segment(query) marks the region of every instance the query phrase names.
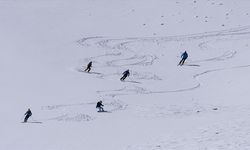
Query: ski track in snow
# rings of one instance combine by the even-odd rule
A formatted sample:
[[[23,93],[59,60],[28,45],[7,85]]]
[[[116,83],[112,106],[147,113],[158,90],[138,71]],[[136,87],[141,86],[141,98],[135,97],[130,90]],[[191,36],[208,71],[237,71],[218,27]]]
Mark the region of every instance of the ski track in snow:
[[[65,114],[52,118],[46,120],[50,120],[60,121],[69,122],[79,122],[86,121],[90,121],[94,119],[94,117],[92,117],[86,114],[76,113],[78,114],[72,114],[68,113],[66,114]]]
[[[51,110],[63,108],[68,107],[80,106],[85,105],[92,105],[96,103],[88,102],[90,103],[84,103],[70,104],[66,104],[54,105],[42,106],[41,109],[44,110]]]
[[[91,121],[97,118],[97,114],[95,112],[91,114],[91,113],[88,112],[94,108],[95,108],[96,102],[87,102],[89,103],[85,103],[65,104],[53,105],[43,106],[42,105],[41,110],[46,111],[50,111],[50,113],[54,113],[56,114],[55,117],[44,119],[42,120],[53,121],[57,121],[74,122]],[[128,105],[118,100],[112,99],[112,101],[104,103],[105,107],[106,108],[111,112],[119,111],[122,110],[126,109],[127,106]]]
[[[116,70],[123,70],[128,67],[137,66],[145,67],[154,65],[155,62],[158,58],[157,54],[142,51],[138,51],[133,46],[139,43],[139,47],[145,43],[159,46],[166,43],[171,42],[189,41],[194,40],[199,42],[198,46],[202,50],[207,49],[207,44],[212,41],[225,38],[250,38],[250,26],[243,27],[226,30],[179,36],[159,37],[135,38],[123,38],[119,39],[103,37],[100,36],[84,38],[76,42],[82,46],[87,47],[96,47],[106,51],[104,54],[87,58],[80,60],[82,65],[75,68],[76,71],[80,72],[84,72],[84,66],[87,62],[92,61],[96,64],[93,69],[104,69],[101,71],[87,73],[102,79],[119,78],[122,72]],[[126,109],[128,105],[115,97],[119,96],[145,94],[158,94],[180,92],[190,91],[199,88],[202,84],[196,79],[204,75],[212,72],[250,67],[250,65],[242,65],[240,66],[236,66],[225,68],[217,68],[204,71],[200,73],[196,73],[192,77],[196,83],[190,87],[164,90],[153,90],[148,89],[143,86],[143,81],[155,81],[164,82],[163,78],[156,74],[151,72],[141,72],[133,71],[132,74],[134,81],[125,81],[126,85],[118,89],[104,90],[97,90],[96,93],[110,100],[105,104],[106,109],[113,112]],[[131,106],[146,117],[163,117],[175,115],[184,116],[201,112],[198,110],[206,110],[210,107],[200,108],[197,105],[184,108],[177,106],[169,106],[169,108],[164,107],[162,109],[158,106],[148,108],[144,106]],[[62,112],[55,117],[49,119],[47,120],[66,121],[74,121],[78,122],[83,121],[89,121],[94,120],[96,116],[87,112],[83,112],[79,111],[75,114],[67,113]],[[209,58],[190,61],[187,66],[199,66],[197,63],[224,61],[231,59],[237,54],[237,51],[225,51],[220,55]],[[41,110],[56,111],[61,110],[61,108],[70,110],[76,107],[80,107],[83,109],[90,106],[93,108],[96,103],[87,103],[54,105],[50,106],[43,106]],[[109,72],[105,72],[105,69],[113,69]],[[151,113],[153,109],[155,113]],[[203,42],[205,38],[206,42]]]
[[[105,79],[109,77],[119,78],[122,72],[114,72],[114,70],[123,70],[127,67],[138,66],[146,67],[144,66],[152,66],[158,58],[157,54],[144,52],[145,51],[137,51],[134,45],[139,44],[139,48],[145,43],[160,46],[158,45],[164,44],[169,42],[192,41],[198,41],[198,46],[201,50],[208,49],[208,43],[218,40],[245,39],[250,39],[250,26],[246,26],[244,27],[234,28],[226,30],[219,31],[215,31],[203,33],[186,35],[176,36],[161,37],[133,38],[111,38],[98,36],[96,37],[90,37],[84,38],[78,41],[79,44],[83,46],[94,47],[100,48],[101,50],[105,50],[105,54],[100,55],[87,58],[83,59],[81,62],[85,64],[90,61],[95,62],[96,66],[93,67],[97,69],[102,68],[113,68],[113,71],[108,73],[96,73],[97,77],[100,78]],[[103,96],[109,97],[113,99],[118,96],[130,95],[147,94],[158,94],[165,93],[182,92],[194,90],[200,87],[201,83],[196,79],[204,75],[212,72],[250,67],[250,65],[242,65],[240,66],[236,66],[225,68],[217,68],[204,71],[203,72],[194,74],[192,77],[195,83],[193,86],[187,88],[183,88],[167,90],[160,90],[156,91],[147,89],[143,86],[143,81],[147,80],[152,81],[160,81],[164,80],[158,75],[151,72],[133,72],[132,75],[136,81],[130,81],[131,84],[128,84],[118,89],[108,90],[98,90],[97,93]],[[234,58],[238,52],[228,50],[223,52],[219,55],[214,57],[191,61],[189,62],[189,66],[199,66],[197,63],[213,62],[218,61],[225,61]],[[155,111],[157,116],[169,116],[169,113],[176,114],[187,114],[191,112],[196,113],[193,109],[192,111],[187,110],[169,109],[163,108],[166,110],[171,112],[164,113]],[[77,71],[82,72],[83,68],[82,67],[78,67]],[[164,110],[157,107],[155,110]],[[121,106],[127,106],[126,104],[122,104]],[[150,110],[153,108],[149,108]]]
[[[100,62],[106,65],[100,66],[102,67],[106,66],[107,67],[115,67],[115,70],[120,67],[121,68],[125,68],[122,66],[144,65],[142,66],[153,65],[154,61],[159,58],[154,54],[150,55],[134,51],[128,46],[132,43],[149,42],[158,43],[164,43],[172,41],[197,40],[211,38],[219,38],[236,36],[241,38],[250,38],[250,26],[234,28],[228,30],[216,31],[197,34],[178,36],[163,37],[133,38],[116,39],[101,37],[92,38],[94,37],[84,38],[78,41],[81,45],[89,45],[100,47],[109,51],[110,52],[103,55],[87,58],[86,61],[95,60],[104,57],[109,58],[104,62]],[[140,94],[144,93],[145,94],[160,93],[181,92],[188,91],[196,89],[200,87],[200,83],[198,83],[194,86],[189,88],[174,89],[172,90],[156,91],[138,90],[139,88],[135,88],[134,92],[130,89],[126,87],[122,89],[124,89],[124,93],[128,93],[128,90],[134,94]],[[237,53],[237,51],[224,51],[221,55],[210,58],[199,60],[192,61],[189,63],[197,63],[211,61],[224,61],[233,58]],[[150,80],[163,80],[157,75],[152,73],[148,73],[145,76],[145,72],[141,73],[137,72],[133,74],[133,78],[141,80],[145,79]],[[117,73],[111,74],[101,74],[100,77],[104,78],[108,76],[120,75],[121,73]],[[207,44],[207,42],[200,42],[199,46]],[[108,56],[123,57],[118,59],[113,58]],[[123,95],[121,92],[122,90],[118,89],[113,91],[119,91],[121,93],[119,95]],[[195,78],[200,74],[192,76]],[[243,35],[248,37],[239,37]],[[208,70],[204,72],[209,72],[209,70]],[[218,70],[223,70],[222,68]],[[110,90],[106,92],[111,92]],[[237,68],[233,67],[232,69]],[[126,55],[129,54],[129,56]]]

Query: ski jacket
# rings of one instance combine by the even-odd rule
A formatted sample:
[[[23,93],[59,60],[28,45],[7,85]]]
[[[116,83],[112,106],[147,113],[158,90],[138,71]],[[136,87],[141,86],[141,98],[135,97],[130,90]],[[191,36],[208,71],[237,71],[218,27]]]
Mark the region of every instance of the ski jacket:
[[[96,108],[98,108],[104,106],[101,102],[98,102],[96,106]]]
[[[125,70],[127,71],[123,72],[123,75],[127,76],[131,75],[130,74],[129,70]]]
[[[188,57],[188,56],[187,52],[185,52],[181,55],[182,59],[187,59]]]
[[[32,114],[31,110],[28,110],[25,114],[25,115],[29,116],[33,115]]]
[[[92,62],[90,62],[87,66],[87,68],[90,68],[92,66]]]

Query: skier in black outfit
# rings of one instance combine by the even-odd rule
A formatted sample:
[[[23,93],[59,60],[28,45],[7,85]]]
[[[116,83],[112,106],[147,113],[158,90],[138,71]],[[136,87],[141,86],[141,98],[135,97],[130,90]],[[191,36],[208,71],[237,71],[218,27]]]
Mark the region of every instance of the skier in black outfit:
[[[102,101],[98,101],[96,107],[97,108],[100,110],[97,112],[103,112],[105,110],[103,108],[104,104],[103,106]]]
[[[28,111],[23,115],[26,115],[24,119],[24,122],[27,122],[28,118],[33,115],[32,114],[32,113],[30,109],[28,109]]]
[[[123,77],[120,78],[121,81],[123,81],[127,78],[125,77],[128,77],[130,74],[129,70],[125,70],[127,71],[123,72]]]
[[[87,68],[83,71],[88,72],[91,70],[92,65],[92,61],[90,61],[87,66]]]
[[[179,62],[179,66],[180,64],[182,66],[187,58],[188,58],[188,53],[185,51],[181,56],[182,60]]]

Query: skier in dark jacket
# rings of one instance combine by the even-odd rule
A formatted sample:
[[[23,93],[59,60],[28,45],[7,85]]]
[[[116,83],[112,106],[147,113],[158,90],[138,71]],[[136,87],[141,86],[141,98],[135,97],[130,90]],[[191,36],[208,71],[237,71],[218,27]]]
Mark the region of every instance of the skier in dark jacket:
[[[129,70],[125,70],[127,71],[123,72],[123,77],[120,78],[121,81],[123,81],[127,78],[126,77],[130,76],[130,74]]]
[[[102,101],[98,101],[96,107],[97,108],[100,110],[97,112],[103,112],[105,110],[103,108],[104,104],[103,106]]]
[[[179,62],[179,66],[180,64],[182,66],[187,58],[188,58],[188,53],[185,51],[181,56],[182,60]]]
[[[28,109],[28,111],[23,115],[26,115],[24,119],[24,122],[27,122],[28,118],[33,115],[32,114],[32,113],[30,109]]]
[[[92,61],[90,61],[87,66],[87,68],[83,71],[88,72],[91,70],[92,65]]]

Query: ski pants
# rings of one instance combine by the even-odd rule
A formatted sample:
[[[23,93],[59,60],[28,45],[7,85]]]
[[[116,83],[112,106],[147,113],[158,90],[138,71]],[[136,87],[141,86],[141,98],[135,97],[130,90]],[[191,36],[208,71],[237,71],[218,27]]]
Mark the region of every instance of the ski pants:
[[[85,72],[89,72],[91,69],[92,68],[88,67],[85,69]]]
[[[101,107],[96,107],[99,109],[99,113],[101,111],[103,111],[105,110]]]
[[[24,122],[27,122],[28,118],[32,115],[26,115],[24,119]]]
[[[126,79],[127,75],[125,75],[119,79],[122,80],[122,81]]]
[[[184,57],[179,63],[179,65],[183,65],[186,59]]]

